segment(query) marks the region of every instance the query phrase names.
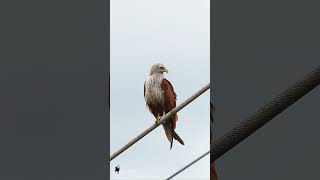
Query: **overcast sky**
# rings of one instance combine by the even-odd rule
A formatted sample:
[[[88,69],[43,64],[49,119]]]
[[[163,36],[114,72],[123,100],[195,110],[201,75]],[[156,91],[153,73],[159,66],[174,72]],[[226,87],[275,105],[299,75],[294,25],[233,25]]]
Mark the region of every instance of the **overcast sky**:
[[[111,29],[110,40],[111,60],[110,65],[111,77],[110,144],[110,153],[114,152],[148,127],[153,124],[155,120],[152,114],[147,110],[143,95],[143,86],[152,65],[159,62],[165,65],[170,72],[164,76],[173,84],[177,97],[177,104],[179,104],[198,90],[210,82],[210,0],[177,0],[173,1],[165,0],[161,1],[151,0],[111,0]],[[161,126],[156,129],[111,162],[110,169],[111,179],[164,179],[185,165],[209,150],[209,103],[210,93],[208,91],[178,113],[179,119],[176,131],[185,142],[185,146],[180,145],[177,141],[174,142],[172,150],[169,149],[170,145]],[[176,179],[209,179],[209,155],[176,177]],[[116,174],[114,169],[119,164],[121,168],[120,173]]]

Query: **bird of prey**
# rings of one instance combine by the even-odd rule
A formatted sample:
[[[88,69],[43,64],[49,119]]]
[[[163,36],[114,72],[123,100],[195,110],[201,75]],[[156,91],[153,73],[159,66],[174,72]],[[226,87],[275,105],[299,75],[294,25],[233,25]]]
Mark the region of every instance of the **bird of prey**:
[[[152,66],[150,71],[149,78],[145,81],[144,86],[144,96],[146,104],[151,113],[153,114],[156,119],[156,123],[158,123],[162,116],[169,112],[176,107],[176,92],[175,94],[172,84],[168,80],[164,78],[164,72],[168,73],[168,71],[163,64],[158,63]],[[173,139],[177,140],[180,144],[184,145],[183,141],[175,131],[176,125],[178,118],[177,114],[174,114],[172,118],[168,119],[163,125],[166,136],[170,143],[170,151],[173,143]]]

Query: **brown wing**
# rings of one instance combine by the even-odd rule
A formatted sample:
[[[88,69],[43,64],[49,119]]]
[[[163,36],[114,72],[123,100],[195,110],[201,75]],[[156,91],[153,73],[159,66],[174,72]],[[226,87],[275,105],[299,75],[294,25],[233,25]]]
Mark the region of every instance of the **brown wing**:
[[[175,93],[172,85],[167,79],[163,79],[161,83],[161,87],[164,92],[164,111],[167,113],[176,107],[176,93]],[[173,121],[173,128],[174,130],[176,126],[176,122],[178,119],[177,114],[175,114]]]
[[[166,113],[170,111],[176,107],[176,93],[175,93],[172,85],[167,79],[163,79],[161,83],[161,87],[164,92],[164,96],[165,110]]]

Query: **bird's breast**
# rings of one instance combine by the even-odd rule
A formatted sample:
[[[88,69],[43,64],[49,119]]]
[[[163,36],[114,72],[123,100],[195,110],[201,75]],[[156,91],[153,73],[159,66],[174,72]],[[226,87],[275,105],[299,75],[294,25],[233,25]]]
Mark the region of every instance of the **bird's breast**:
[[[150,104],[157,104],[162,105],[164,102],[163,91],[161,87],[161,85],[162,79],[158,78],[154,78],[150,77],[146,82],[146,91],[145,98],[147,103]]]

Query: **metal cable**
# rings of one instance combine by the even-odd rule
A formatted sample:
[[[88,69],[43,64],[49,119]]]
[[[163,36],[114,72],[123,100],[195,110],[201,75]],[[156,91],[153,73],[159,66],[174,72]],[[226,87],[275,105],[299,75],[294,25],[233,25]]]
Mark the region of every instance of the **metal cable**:
[[[205,153],[193,161],[182,168],[165,180],[167,180],[171,179],[182,172],[186,169],[188,168],[204,157],[210,153],[210,151],[209,151]],[[210,141],[211,143],[212,135],[212,130],[211,132],[212,127],[211,126],[213,122],[213,119],[214,107],[210,101]]]
[[[320,65],[316,68],[310,73],[304,76],[304,78],[290,86],[285,90],[268,103],[259,109],[253,114],[243,121],[241,122],[225,134],[212,142],[210,146],[210,151],[211,155],[210,158],[210,162],[214,162],[216,160],[239,143],[245,139],[264,125],[287,108],[316,87],[320,84]]]
[[[125,145],[113,154],[110,157],[110,161],[111,161],[116,157],[126,150],[141,139],[156,128],[160,125],[164,123],[166,120],[170,118],[176,113],[185,107],[201,95],[210,88],[210,83],[209,83],[204,87],[202,88],[190,97],[183,102],[178,106],[166,114],[160,119],[159,123],[156,123],[151,126],[145,130],[140,134],[130,141]]]
[[[197,162],[203,158],[211,152],[209,151],[205,153],[193,161],[191,162],[187,165],[172,175],[168,178],[165,180],[170,180],[171,179],[183,171]]]

